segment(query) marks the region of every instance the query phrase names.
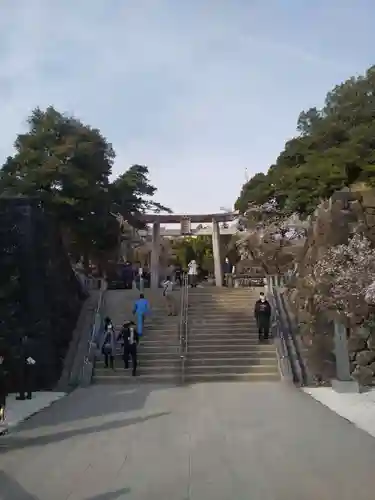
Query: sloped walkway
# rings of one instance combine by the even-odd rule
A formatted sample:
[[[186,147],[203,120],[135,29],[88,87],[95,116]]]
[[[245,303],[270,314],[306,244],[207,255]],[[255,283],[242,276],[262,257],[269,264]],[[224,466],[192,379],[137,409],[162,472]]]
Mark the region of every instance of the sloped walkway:
[[[374,473],[375,439],[338,416],[301,391],[281,383],[239,383],[198,384],[182,387],[150,386],[143,384],[132,386],[98,386],[76,391],[23,424],[13,433],[0,439],[0,500],[242,500],[373,500],[375,493],[375,477]]]

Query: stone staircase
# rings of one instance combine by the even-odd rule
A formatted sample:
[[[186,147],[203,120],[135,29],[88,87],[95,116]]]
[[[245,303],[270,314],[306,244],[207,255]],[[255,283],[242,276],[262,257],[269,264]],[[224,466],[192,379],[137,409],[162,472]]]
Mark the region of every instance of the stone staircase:
[[[239,380],[256,381],[272,381],[280,379],[276,349],[272,342],[268,344],[259,344],[257,328],[253,315],[255,301],[259,298],[259,289],[198,288],[189,290],[188,331],[188,353],[185,372],[185,381],[189,383],[205,381]]]
[[[136,378],[131,376],[131,362],[129,370],[125,370],[123,366],[121,347],[118,347],[114,371],[104,367],[104,363],[101,357],[96,361],[93,382],[99,384],[108,383],[112,384],[138,381],[142,382],[171,383],[179,383],[181,375],[181,364],[179,352],[179,316],[168,317],[166,313],[162,291],[155,292],[145,289],[145,296],[150,301],[152,312],[150,318],[146,320],[145,329],[138,351],[138,374]],[[106,293],[105,305],[106,315],[110,316],[115,326],[116,332],[118,334],[124,321],[133,318],[132,309],[135,301],[139,296],[138,291],[128,290],[111,290]],[[178,312],[180,304],[180,291],[173,291]]]

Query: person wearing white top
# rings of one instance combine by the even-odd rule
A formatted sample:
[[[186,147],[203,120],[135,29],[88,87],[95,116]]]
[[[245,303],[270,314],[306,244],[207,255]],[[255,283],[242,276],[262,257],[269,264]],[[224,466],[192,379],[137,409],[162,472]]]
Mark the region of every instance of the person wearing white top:
[[[167,312],[168,316],[172,316],[175,315],[175,304],[173,294],[173,284],[169,276],[167,276],[167,277],[163,284],[163,295],[165,299]]]
[[[195,260],[191,260],[189,264],[188,265],[188,273],[189,285],[192,287],[196,287],[197,285],[197,264]]]

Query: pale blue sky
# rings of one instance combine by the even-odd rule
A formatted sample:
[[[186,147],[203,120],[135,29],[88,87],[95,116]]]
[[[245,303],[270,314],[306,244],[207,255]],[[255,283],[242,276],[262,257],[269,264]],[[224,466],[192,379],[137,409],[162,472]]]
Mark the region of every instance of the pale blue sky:
[[[25,119],[33,107],[52,104],[60,110],[70,112],[99,129],[112,143],[117,154],[114,173],[120,173],[133,163],[149,165],[152,180],[158,188],[157,200],[168,205],[176,212],[217,212],[221,206],[232,206],[244,180],[246,167],[250,174],[267,169],[281,151],[286,140],[294,135],[299,112],[315,105],[322,105],[326,92],[349,76],[360,73],[375,62],[375,0],[64,0],[0,0],[0,160],[10,154],[16,134],[23,130]]]

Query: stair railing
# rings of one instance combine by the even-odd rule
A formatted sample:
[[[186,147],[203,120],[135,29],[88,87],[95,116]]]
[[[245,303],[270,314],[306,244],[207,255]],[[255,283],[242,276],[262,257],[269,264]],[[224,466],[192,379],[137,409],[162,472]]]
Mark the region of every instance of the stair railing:
[[[307,370],[301,352],[295,329],[289,316],[284,297],[280,290],[283,284],[283,277],[279,276],[268,276],[267,281],[268,295],[274,314],[274,337],[276,341],[276,345],[278,352],[281,371],[284,378],[289,379],[295,384],[301,386],[305,386],[309,384]]]
[[[181,384],[185,383],[185,365],[187,357],[188,343],[188,278],[187,274],[184,274],[182,280],[181,294],[180,301],[180,310],[179,333],[179,352],[181,363],[181,370],[180,374],[181,378]]]
[[[107,280],[102,278],[98,300],[95,312],[93,324],[90,337],[87,345],[79,383],[82,386],[87,386],[91,383],[94,366],[97,347],[99,346],[101,341],[100,336],[103,335],[104,330],[103,328],[105,293],[107,289]]]

